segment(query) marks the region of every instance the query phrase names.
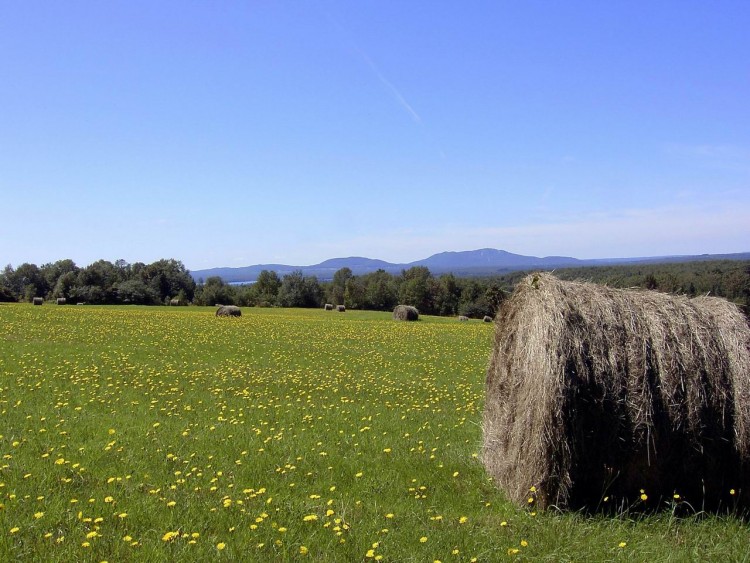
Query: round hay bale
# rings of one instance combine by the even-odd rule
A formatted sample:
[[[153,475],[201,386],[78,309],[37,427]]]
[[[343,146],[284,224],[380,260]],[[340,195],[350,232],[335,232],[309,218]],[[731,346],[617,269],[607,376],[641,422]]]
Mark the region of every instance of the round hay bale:
[[[66,298],[57,298],[56,300],[56,304],[59,305],[65,305],[66,303]]]
[[[483,322],[487,323],[491,323],[493,320],[493,318],[491,316],[487,315],[483,317]]]
[[[169,303],[171,307],[172,306],[180,306],[181,304],[181,300],[178,298],[172,298]]]
[[[344,312],[346,311],[346,307],[343,305],[337,305],[336,308],[337,311],[340,312]]]
[[[738,308],[723,300],[710,298],[690,299],[644,290],[618,290],[586,283],[560,281],[549,274],[534,274],[521,281],[511,297],[501,305],[495,325],[495,343],[487,373],[482,456],[485,468],[508,497],[520,505],[546,507],[597,510],[607,496],[610,504],[657,506],[660,498],[671,500],[675,492],[697,509],[747,505],[750,459],[750,330]],[[648,502],[640,501],[643,488]]]
[[[468,316],[460,315],[458,318],[459,321],[464,322],[468,321],[469,319],[469,317]]]
[[[216,316],[231,317],[240,317],[242,313],[239,307],[232,305],[223,305],[218,308],[216,312]]]
[[[33,300],[33,304],[36,305],[43,305],[43,298],[39,297],[34,297]]]
[[[415,307],[406,305],[398,305],[394,308],[393,315],[393,319],[403,321],[417,321],[419,317],[419,312]]]
[[[324,310],[328,311],[332,311],[334,308],[333,304],[327,303],[324,306]]]

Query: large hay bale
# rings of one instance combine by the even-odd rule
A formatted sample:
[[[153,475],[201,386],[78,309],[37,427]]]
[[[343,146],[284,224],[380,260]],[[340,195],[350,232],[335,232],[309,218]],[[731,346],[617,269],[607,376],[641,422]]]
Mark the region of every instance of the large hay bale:
[[[56,304],[59,305],[65,305],[66,303],[66,298],[57,298],[56,300]]]
[[[172,306],[181,306],[182,304],[181,300],[178,298],[172,298],[171,300],[170,298],[169,305]]]
[[[223,305],[218,308],[216,312],[216,316],[237,317],[241,317],[241,311],[239,307],[232,305]]]
[[[469,317],[468,316],[460,315],[458,317],[458,321],[465,322],[469,321]]]
[[[346,312],[346,307],[343,305],[337,305],[336,308],[337,312]]]
[[[487,323],[491,323],[493,320],[492,316],[486,315],[483,318],[483,322]]]
[[[519,504],[571,508],[598,509],[607,497],[609,504],[639,502],[642,488],[652,506],[676,493],[698,509],[747,503],[750,476],[750,330],[737,306],[716,298],[688,299],[645,290],[617,290],[591,284],[559,281],[550,274],[533,274],[520,282],[511,298],[502,303],[495,326],[495,344],[487,375],[482,459],[490,475],[509,498]]]
[[[41,297],[34,297],[32,303],[33,301],[33,305],[43,305],[43,298]]]
[[[394,309],[393,313],[393,317],[395,320],[406,321],[417,321],[419,317],[419,312],[415,307],[406,305],[397,305]]]
[[[324,310],[328,311],[332,311],[334,308],[333,304],[327,303],[324,306]]]

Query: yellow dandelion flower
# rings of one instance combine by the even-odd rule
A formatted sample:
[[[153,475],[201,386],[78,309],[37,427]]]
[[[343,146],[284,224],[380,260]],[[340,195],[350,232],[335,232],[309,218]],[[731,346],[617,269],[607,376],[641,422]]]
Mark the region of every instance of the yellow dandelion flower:
[[[370,549],[366,552],[365,557],[368,558],[374,558],[375,554],[374,550],[372,549]]]
[[[308,522],[312,521],[316,521],[318,520],[318,516],[314,514],[310,514],[303,517],[303,521]]]
[[[424,536],[421,536],[419,540],[420,543],[426,543],[428,540],[428,538]]]
[[[513,555],[518,554],[520,550],[517,548],[509,548],[507,551],[508,555]]]
[[[34,514],[34,518],[37,519],[39,519],[43,517],[45,513],[43,512],[37,512]]]
[[[641,493],[640,498],[642,501],[646,501],[648,499],[648,495],[644,493]]]
[[[167,542],[171,541],[180,534],[179,533],[179,532],[174,531],[170,531],[165,533],[162,537],[162,541]]]
[[[225,549],[226,545],[224,542],[220,542],[216,545],[216,549],[220,551]]]
[[[528,547],[528,542],[524,539],[522,539],[520,543],[521,546],[524,547]]]
[[[619,549],[620,548],[625,548],[627,546],[627,542],[623,541],[618,544]]]
[[[300,555],[307,555],[309,551],[307,547],[303,545],[301,547],[300,545],[299,551]]]
[[[462,524],[466,523],[468,521],[468,517],[466,516],[461,516],[459,519],[459,523]]]
[[[21,529],[18,527],[14,527],[10,529],[10,534],[14,534],[18,532]]]

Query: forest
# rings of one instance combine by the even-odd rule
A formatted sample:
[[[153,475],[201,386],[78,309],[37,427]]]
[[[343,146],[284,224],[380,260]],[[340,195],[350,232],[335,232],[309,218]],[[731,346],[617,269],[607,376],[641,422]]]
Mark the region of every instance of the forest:
[[[15,268],[8,264],[0,274],[0,301],[31,301],[38,296],[51,301],[62,297],[66,303],[160,305],[175,304],[212,306],[219,303],[243,306],[316,308],[328,303],[354,309],[390,311],[399,303],[414,305],[423,314],[448,316],[463,315],[473,318],[493,316],[499,305],[528,272],[518,271],[490,277],[457,277],[452,274],[433,275],[425,266],[412,267],[395,276],[382,270],[363,275],[355,275],[346,266],[337,271],[331,280],[322,281],[298,271],[280,277],[273,270],[263,270],[254,284],[229,285],[218,277],[195,281],[182,263],[174,259],[162,259],[150,264],[100,260],[80,268],[70,258],[41,266],[25,263]],[[707,294],[726,298],[738,304],[747,312],[750,308],[750,261],[722,260],[658,264],[653,263],[558,269],[553,272],[559,279],[584,280],[619,288],[635,287],[691,296]]]

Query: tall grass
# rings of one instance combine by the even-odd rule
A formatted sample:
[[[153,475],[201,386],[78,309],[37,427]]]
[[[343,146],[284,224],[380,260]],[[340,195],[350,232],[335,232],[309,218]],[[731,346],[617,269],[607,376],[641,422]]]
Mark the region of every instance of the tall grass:
[[[478,459],[484,376],[491,345],[491,324],[426,317],[416,323],[396,323],[387,314],[350,311],[344,316],[316,310],[244,309],[242,318],[215,318],[211,308],[42,307],[1,305],[0,318],[0,559],[111,561],[139,560],[348,561],[493,561],[511,558],[542,560],[743,560],[750,542],[748,526],[735,518],[714,517],[675,519],[668,510],[657,516],[602,518],[513,508],[489,481]]]

